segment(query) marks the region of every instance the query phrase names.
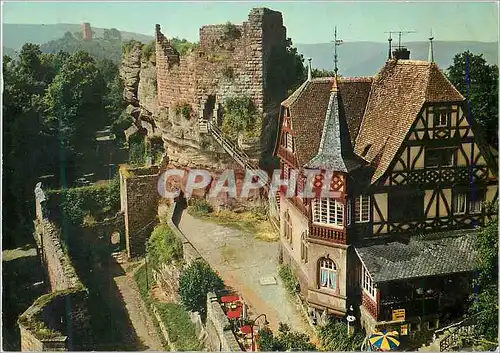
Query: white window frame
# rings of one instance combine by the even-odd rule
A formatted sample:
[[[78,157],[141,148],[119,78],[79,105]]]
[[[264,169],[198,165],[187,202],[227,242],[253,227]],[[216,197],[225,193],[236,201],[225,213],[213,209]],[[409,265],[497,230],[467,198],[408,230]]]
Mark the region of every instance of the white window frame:
[[[355,223],[366,223],[370,221],[370,209],[371,203],[370,205],[371,200],[369,195],[359,195],[355,200]]]
[[[433,123],[434,127],[445,127],[449,126],[449,124],[451,117],[451,112],[447,110],[436,110],[434,113]],[[437,120],[438,124],[435,124]],[[444,120],[444,125],[443,123]]]
[[[293,248],[293,228],[290,214],[288,211],[285,213],[284,222],[284,235],[291,247]]]
[[[349,226],[351,225],[352,211],[352,200],[347,200],[347,226]]]
[[[344,205],[343,203],[331,198],[323,198],[319,199],[314,199],[312,203],[313,213],[313,223],[318,224],[335,227],[343,228],[344,224]]]
[[[286,132],[285,135],[285,147],[289,150],[293,152],[293,137],[290,132]]]
[[[338,276],[337,267],[334,261],[330,259],[326,258],[321,258],[319,261],[319,287],[322,289],[326,289],[336,291],[338,290]],[[335,283],[332,283],[332,278],[334,279]]]
[[[482,210],[483,198],[476,198],[472,200],[469,195],[469,191],[465,191],[461,192],[454,192],[453,201],[453,215],[463,215],[467,213],[472,214],[481,214]],[[457,208],[459,201],[462,205],[461,210]]]
[[[283,166],[283,178],[286,180],[288,180],[290,175],[290,169],[287,163],[284,163]]]
[[[369,295],[372,299],[376,300],[376,289],[374,285],[373,280],[370,275],[369,273],[363,265],[362,270],[362,285],[363,291]]]

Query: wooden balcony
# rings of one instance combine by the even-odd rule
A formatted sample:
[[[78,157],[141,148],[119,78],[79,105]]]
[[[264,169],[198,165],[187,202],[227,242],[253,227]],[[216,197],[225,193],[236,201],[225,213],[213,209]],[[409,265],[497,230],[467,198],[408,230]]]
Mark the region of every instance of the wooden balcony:
[[[297,167],[297,160],[293,152],[281,145],[280,145],[278,149],[278,157],[284,159],[287,163],[293,165],[291,166]]]
[[[313,238],[329,241],[335,243],[344,244],[346,243],[346,239],[344,230],[315,224],[310,224],[310,237]]]

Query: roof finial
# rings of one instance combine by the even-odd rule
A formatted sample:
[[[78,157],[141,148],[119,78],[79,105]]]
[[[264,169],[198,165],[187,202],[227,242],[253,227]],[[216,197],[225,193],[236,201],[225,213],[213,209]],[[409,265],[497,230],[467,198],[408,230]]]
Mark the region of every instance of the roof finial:
[[[338,62],[337,47],[342,44],[343,44],[343,40],[337,39],[337,28],[335,25],[334,34],[334,72],[336,77],[338,70],[338,65],[337,67]]]
[[[307,80],[310,81],[312,80],[312,69],[311,64],[312,58],[308,58],[308,76]]]
[[[433,44],[433,40],[434,38],[432,33],[432,29],[431,29],[429,38],[428,38],[430,42],[429,44],[429,48],[428,61],[430,62],[434,62]]]

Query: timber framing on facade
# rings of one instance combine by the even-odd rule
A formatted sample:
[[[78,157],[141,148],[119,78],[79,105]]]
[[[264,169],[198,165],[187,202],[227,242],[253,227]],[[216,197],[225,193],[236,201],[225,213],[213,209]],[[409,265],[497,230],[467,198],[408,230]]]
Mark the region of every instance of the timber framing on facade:
[[[283,178],[296,185],[296,192],[289,198],[283,188],[279,194],[281,241],[280,251],[284,262],[291,266],[299,280],[301,292],[315,316],[318,311],[341,317],[345,315],[349,305],[354,305],[364,327],[369,331],[386,324],[412,324],[413,320],[429,320],[429,328],[453,319],[453,314],[470,293],[470,283],[455,295],[450,285],[468,279],[474,268],[474,254],[470,243],[476,228],[495,216],[484,203],[498,201],[497,162],[473,118],[467,115],[467,101],[449,81],[434,62],[390,58],[374,77],[341,77],[309,79],[281,104],[279,119],[279,132],[274,154],[279,158]],[[319,193],[326,184],[338,197],[321,198]],[[306,186],[310,186],[317,196],[312,198],[299,197]],[[308,169],[322,172],[311,180],[305,176]],[[399,311],[406,314],[395,319],[392,314]]]

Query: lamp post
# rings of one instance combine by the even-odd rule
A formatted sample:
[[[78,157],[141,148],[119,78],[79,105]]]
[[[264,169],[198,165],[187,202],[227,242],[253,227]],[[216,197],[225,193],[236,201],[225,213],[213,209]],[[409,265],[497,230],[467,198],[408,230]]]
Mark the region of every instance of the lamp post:
[[[251,324],[251,334],[252,348],[251,346],[252,351],[255,351],[254,333],[254,331],[253,329],[255,324],[257,320],[258,319],[263,316],[265,319],[265,323],[263,324],[267,325],[269,324],[266,314],[260,314],[255,318]]]
[[[351,323],[353,324],[356,320],[355,316],[354,315],[354,311],[352,305],[350,305],[349,309],[347,314],[348,314],[346,318],[347,322],[347,332],[349,336],[351,334],[351,330],[350,327]]]

